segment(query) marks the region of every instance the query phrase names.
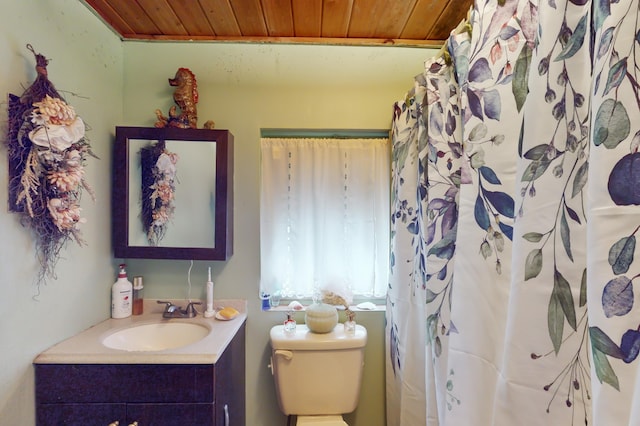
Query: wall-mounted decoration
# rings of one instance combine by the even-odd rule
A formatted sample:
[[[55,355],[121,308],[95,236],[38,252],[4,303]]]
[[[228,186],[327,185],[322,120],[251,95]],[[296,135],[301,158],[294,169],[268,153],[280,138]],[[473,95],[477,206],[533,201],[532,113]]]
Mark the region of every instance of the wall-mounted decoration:
[[[197,81],[193,72],[187,68],[179,68],[174,77],[168,79],[170,86],[176,87],[173,94],[173,98],[176,105],[172,106],[169,111],[168,116],[164,116],[159,108],[155,110],[157,121],[154,127],[161,128],[167,127],[186,128],[197,128],[197,105],[198,100]],[[215,128],[215,124],[211,119],[204,124],[204,128],[211,129]],[[180,110],[178,113],[177,106]]]
[[[67,103],[49,80],[47,70],[48,58],[35,52],[31,45],[26,46],[35,55],[37,76],[32,85],[20,96],[9,94],[8,107],[8,131],[7,140],[9,167],[9,183],[8,194],[10,211],[20,214],[22,224],[31,230],[35,237],[40,268],[36,282],[40,283],[49,278],[55,278],[55,267],[61,251],[70,239],[76,241],[80,246],[84,244],[79,226],[86,221],[81,216],[80,200],[83,188],[95,199],[93,191],[86,181],[84,166],[88,155],[94,156],[85,135],[85,125],[72,106]]]
[[[157,246],[164,236],[168,226],[174,215],[175,206],[174,202],[176,186],[177,164],[179,157],[177,153],[169,151],[164,140],[147,144],[140,149],[139,153],[141,165],[141,217],[148,241],[151,246]]]

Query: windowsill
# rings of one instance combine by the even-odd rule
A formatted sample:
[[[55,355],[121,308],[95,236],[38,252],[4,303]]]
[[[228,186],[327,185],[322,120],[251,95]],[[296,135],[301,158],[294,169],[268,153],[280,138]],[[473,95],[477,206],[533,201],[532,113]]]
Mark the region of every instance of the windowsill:
[[[305,301],[301,302],[303,305],[301,309],[293,309],[288,306],[290,302],[289,300],[283,300],[278,307],[272,307],[262,311],[265,312],[287,312],[291,311],[298,312],[303,312],[306,310],[306,306],[310,305],[312,303]],[[371,301],[374,305],[373,309],[363,309],[358,307],[357,304],[349,307],[350,310],[354,312],[386,312],[386,305],[380,300]],[[336,306],[336,309],[340,312],[346,309],[342,306]]]

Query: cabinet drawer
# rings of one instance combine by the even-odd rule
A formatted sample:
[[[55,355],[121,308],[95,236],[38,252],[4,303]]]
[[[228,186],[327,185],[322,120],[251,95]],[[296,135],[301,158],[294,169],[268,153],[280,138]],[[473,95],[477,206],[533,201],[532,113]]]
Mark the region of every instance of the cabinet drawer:
[[[168,403],[195,402],[208,403],[214,402],[214,365],[154,365],[150,364],[138,365],[116,365],[78,364],[73,365],[55,364],[35,364],[36,400],[39,404],[68,402],[79,403],[108,403],[131,402]]]
[[[106,426],[115,421],[119,421],[122,425],[126,417],[126,408],[125,404],[43,404],[38,407],[36,423],[39,426],[57,426],[98,425],[102,425]]]
[[[127,421],[130,423],[137,420],[139,426],[152,426],[201,425],[214,425],[214,403],[197,403],[195,404],[127,404]]]

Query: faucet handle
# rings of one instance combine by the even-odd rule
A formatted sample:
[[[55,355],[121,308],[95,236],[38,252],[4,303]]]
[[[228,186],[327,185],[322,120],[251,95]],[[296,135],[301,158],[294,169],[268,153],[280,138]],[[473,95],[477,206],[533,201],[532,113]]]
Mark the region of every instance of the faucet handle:
[[[194,317],[197,315],[197,311],[195,309],[194,305],[202,305],[202,302],[189,302],[187,306],[185,311],[188,317]]]
[[[158,304],[164,304],[165,306],[165,311],[169,311],[169,309],[174,305],[171,302],[158,300],[157,303]]]

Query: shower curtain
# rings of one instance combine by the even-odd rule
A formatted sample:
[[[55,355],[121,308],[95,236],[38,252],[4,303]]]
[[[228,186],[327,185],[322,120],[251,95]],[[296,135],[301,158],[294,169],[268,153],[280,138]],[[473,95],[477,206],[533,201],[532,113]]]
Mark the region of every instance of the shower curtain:
[[[640,68],[640,2],[636,0],[477,0],[468,20],[453,31],[442,53],[425,62],[425,68],[403,100],[394,104],[393,117],[391,274],[387,299],[387,425],[509,426],[514,425],[640,425],[640,359],[640,311],[634,287],[640,276],[640,261],[636,259],[636,234],[640,228]]]

